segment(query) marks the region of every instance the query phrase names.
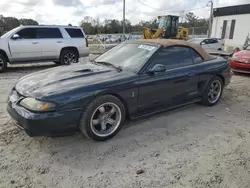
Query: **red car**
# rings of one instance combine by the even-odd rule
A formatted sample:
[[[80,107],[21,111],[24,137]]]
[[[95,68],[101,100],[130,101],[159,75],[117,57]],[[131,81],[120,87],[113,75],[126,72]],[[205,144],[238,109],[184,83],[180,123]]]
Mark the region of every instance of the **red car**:
[[[249,45],[243,50],[239,51],[233,54],[233,56],[229,59],[231,67],[231,70],[234,72],[246,73],[250,73],[250,45]]]

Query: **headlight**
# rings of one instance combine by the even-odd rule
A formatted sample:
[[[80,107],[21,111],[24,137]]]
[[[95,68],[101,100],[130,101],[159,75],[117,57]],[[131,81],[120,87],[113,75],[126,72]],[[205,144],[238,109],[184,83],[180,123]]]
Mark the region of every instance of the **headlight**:
[[[37,100],[34,98],[23,98],[25,99],[21,100],[20,105],[30,110],[35,111],[42,112],[47,111],[51,111],[55,110],[56,106],[56,104],[49,102],[45,102]]]

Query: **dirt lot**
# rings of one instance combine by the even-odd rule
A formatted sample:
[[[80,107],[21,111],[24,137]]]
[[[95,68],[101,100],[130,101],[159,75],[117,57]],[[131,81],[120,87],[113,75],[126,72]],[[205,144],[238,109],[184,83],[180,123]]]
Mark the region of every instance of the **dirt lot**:
[[[242,188],[250,187],[250,86],[250,77],[242,75],[233,76],[231,84],[225,90],[221,101],[216,107],[206,107],[198,105],[193,105],[174,111],[161,114],[127,124],[116,137],[106,142],[94,142],[83,137],[80,133],[72,136],[55,138],[41,137],[30,138],[23,132],[13,126],[6,111],[6,101],[8,93],[18,79],[26,74],[54,66],[52,63],[38,66],[12,67],[7,72],[0,75],[0,187],[26,187],[83,188],[92,187],[99,188],[112,187],[116,188],[173,187],[180,188],[184,187],[197,188],[203,187]]]

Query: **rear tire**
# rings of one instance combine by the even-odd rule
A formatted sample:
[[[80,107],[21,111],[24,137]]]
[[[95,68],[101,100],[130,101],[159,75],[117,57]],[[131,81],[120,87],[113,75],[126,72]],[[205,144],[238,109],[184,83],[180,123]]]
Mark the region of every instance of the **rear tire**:
[[[62,50],[60,57],[60,64],[63,65],[69,65],[73,63],[77,63],[79,59],[79,57],[77,51],[73,49],[66,49]]]
[[[1,53],[0,56],[0,73],[4,72],[7,67],[7,59],[5,57],[5,55],[4,57]]]
[[[111,95],[104,95],[106,96],[101,96],[93,100],[86,108],[79,122],[79,127],[82,133],[87,137],[94,140],[99,141],[103,141],[111,138],[117,134],[121,128],[125,119],[126,111],[125,113],[125,108],[121,101],[117,98]]]
[[[223,82],[221,78],[217,76],[210,81],[205,90],[202,99],[201,104],[208,106],[212,106],[216,105],[219,101],[223,92]]]

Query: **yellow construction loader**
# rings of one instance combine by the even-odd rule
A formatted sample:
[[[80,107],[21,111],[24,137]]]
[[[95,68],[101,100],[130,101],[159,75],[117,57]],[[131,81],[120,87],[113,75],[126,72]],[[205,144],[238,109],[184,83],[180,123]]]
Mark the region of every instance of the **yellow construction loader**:
[[[165,16],[158,16],[158,20],[159,24],[158,25],[158,29],[154,29],[143,27],[143,35],[144,39],[156,39],[158,38],[173,39],[188,40],[188,29],[184,27],[179,26],[179,16],[167,15]]]

